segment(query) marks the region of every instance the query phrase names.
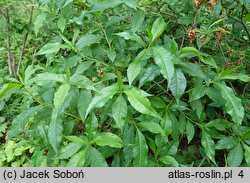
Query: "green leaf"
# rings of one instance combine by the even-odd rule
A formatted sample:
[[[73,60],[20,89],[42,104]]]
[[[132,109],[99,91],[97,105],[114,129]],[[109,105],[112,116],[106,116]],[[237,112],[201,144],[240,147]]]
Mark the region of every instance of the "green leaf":
[[[76,44],[76,48],[79,50],[83,48],[84,47],[89,46],[96,43],[99,43],[100,39],[101,41],[101,36],[95,35],[84,35],[86,36],[82,36]]]
[[[106,145],[111,147],[118,148],[122,148],[124,144],[123,143],[123,142],[120,137],[114,134],[115,133],[106,132],[102,132],[101,134],[94,138],[92,142],[93,142],[100,146],[106,146]]]
[[[60,16],[57,23],[58,28],[62,31],[60,32],[63,32],[65,28],[66,23],[66,19],[62,16]]]
[[[90,113],[90,114],[87,119],[86,122],[86,133],[88,137],[88,138],[92,139],[93,136],[96,135],[98,126],[98,120],[94,113]]]
[[[202,85],[195,85],[191,91],[191,93],[189,95],[189,102],[191,102],[199,99],[205,95],[206,93],[206,86]]]
[[[36,55],[42,55],[46,54],[57,53],[60,49],[62,45],[60,44],[62,43],[57,42],[55,43],[48,43],[42,47],[39,51],[39,52],[36,53]]]
[[[146,82],[153,81],[156,77],[160,75],[160,71],[158,66],[152,65],[150,65],[146,70],[142,77],[140,79],[140,87],[144,85]]]
[[[39,31],[44,24],[47,18],[45,13],[43,13],[39,14],[35,19],[34,24],[34,31],[36,35],[37,35]]]
[[[189,121],[187,121],[186,126],[186,133],[188,141],[189,144],[193,138],[195,133],[195,129],[193,124]]]
[[[204,149],[206,154],[211,161],[215,164],[216,164],[215,157],[215,146],[214,142],[209,134],[205,129],[202,129],[202,136],[201,143]]]
[[[18,135],[21,131],[25,130],[25,127],[28,122],[29,122],[30,118],[31,118],[37,114],[37,113],[43,109],[43,106],[35,106],[37,107],[32,107],[27,110],[26,110],[21,113],[16,117],[14,119],[12,122],[12,125],[8,134],[8,137],[9,139],[15,136],[16,135]]]
[[[134,161],[133,162],[135,167],[143,167],[147,166],[148,162],[148,156],[147,158],[148,151],[148,147],[144,136],[140,131],[138,128],[136,131],[136,135],[135,142],[133,150],[134,157]]]
[[[167,155],[164,156],[159,159],[159,160],[165,164],[170,166],[177,167],[179,166],[179,164],[175,159],[174,157]]]
[[[158,17],[155,21],[152,26],[151,31],[152,36],[151,43],[155,41],[164,31],[167,28],[167,24],[165,23],[163,18],[162,17]]]
[[[202,70],[201,69],[200,65],[198,64],[191,63],[187,62],[183,62],[181,63],[180,64],[180,69],[185,73],[190,74],[188,75],[201,78],[205,78],[205,76]]]
[[[58,158],[61,159],[66,159],[71,157],[78,152],[78,151],[83,145],[79,143],[77,143],[73,142],[68,144],[60,150]]]
[[[230,74],[222,77],[219,79],[234,80],[240,80],[244,82],[250,82],[250,77],[248,75],[241,73],[237,73],[239,74]]]
[[[196,48],[192,47],[186,47],[182,48],[179,52],[178,55],[179,58],[185,58],[183,57],[191,58],[197,56],[200,58],[201,58],[201,56],[199,52]]]
[[[14,88],[19,88],[23,85],[19,84],[13,83],[10,83],[3,85],[0,90],[0,99],[10,90]]]
[[[63,83],[65,82],[66,76],[63,74],[47,73],[40,73],[42,74],[38,74],[33,78],[32,78],[25,83],[28,85],[29,85],[33,83],[41,82],[45,82],[52,81]]]
[[[208,122],[205,126],[209,128],[209,127],[213,127],[217,129],[218,130],[223,131],[232,126],[232,125],[233,124],[228,121],[224,119],[215,119],[215,120]]]
[[[86,71],[92,66],[94,62],[92,61],[84,61],[83,63],[79,64],[74,74],[78,74],[76,75],[82,74]]]
[[[245,161],[246,161],[248,166],[250,166],[250,146],[245,144],[243,144],[244,150]]]
[[[62,134],[63,130],[62,121],[60,117],[59,119],[59,114],[58,110],[54,109],[52,113],[51,121],[49,125],[48,133],[48,137],[49,141],[57,155],[59,147],[59,146],[62,140]]]
[[[112,50],[108,50],[107,53],[108,58],[113,62],[115,61],[116,55],[116,51]]]
[[[97,167],[108,167],[108,165],[105,159],[101,153],[96,149],[95,148],[90,146],[87,150],[86,153],[86,166]]]
[[[65,136],[66,139],[72,142],[74,142],[80,144],[88,144],[88,142],[82,138],[77,136]]]
[[[124,3],[128,6],[136,10],[137,8],[138,0],[123,0]]]
[[[68,167],[83,167],[85,165],[86,159],[86,153],[87,149],[85,149],[77,153],[73,156],[72,156],[67,164]]]
[[[140,31],[139,30],[143,23],[145,18],[145,12],[141,10],[137,10],[139,11],[136,11],[133,15],[131,22],[132,22],[131,30],[134,32]]]
[[[60,86],[57,90],[54,95],[54,105],[55,109],[59,109],[63,103],[69,91],[70,87],[70,85],[68,84],[64,84]]]
[[[172,93],[177,100],[178,102],[179,100],[183,94],[186,88],[186,83],[187,85],[186,79],[184,75],[180,69],[176,69],[172,78],[169,86]]]
[[[174,70],[173,57],[171,53],[167,50],[161,47],[155,47],[153,48],[155,59],[156,64],[160,67],[160,70],[162,74],[168,81],[170,83],[171,80],[174,75]]]
[[[90,111],[95,107],[100,107],[104,106],[106,102],[110,100],[117,92],[118,88],[117,84],[115,84],[104,88],[95,95],[88,107],[86,112],[85,117],[86,118]]]
[[[235,123],[240,125],[242,123],[244,116],[244,109],[241,102],[241,101],[242,100],[235,96],[233,90],[229,87],[225,86],[227,85],[218,84],[218,86],[222,94],[222,96],[226,103],[225,104],[225,108],[227,113],[231,115],[232,118]]]
[[[114,34],[115,35],[122,37],[126,40],[130,40],[135,41],[141,45],[141,46],[145,46],[145,44],[143,40],[142,40],[140,36],[138,36],[135,32],[129,31],[124,31],[126,32],[122,32]]]
[[[83,121],[85,118],[85,114],[86,116],[87,109],[92,100],[92,96],[91,91],[87,90],[83,91],[82,91],[79,96],[78,99],[77,108],[81,118]]]
[[[127,70],[127,75],[129,82],[130,86],[134,80],[139,74],[141,70],[142,66],[141,65],[141,61],[146,53],[148,51],[144,49],[145,50],[143,50],[137,55],[135,59],[129,66]]]
[[[221,137],[219,141],[217,143],[216,142],[215,149],[220,149],[218,150],[223,149],[227,149],[227,150],[232,148],[232,147],[236,146],[236,145],[238,142],[236,137],[232,136],[225,136]]]
[[[124,92],[127,96],[130,103],[137,111],[143,114],[149,115],[156,118],[161,119],[161,118],[154,109],[151,105],[149,101],[143,94],[141,91],[133,87],[124,91]]]
[[[122,0],[111,0],[113,1],[107,0],[102,0],[104,1],[96,2],[94,3],[92,9],[92,11],[103,11],[109,8],[113,8],[121,4],[122,4]]]
[[[139,123],[138,125],[143,128],[144,128],[149,131],[156,134],[160,133],[162,136],[165,136],[165,133],[161,126],[157,123],[153,122],[141,122],[143,123]]]
[[[132,83],[137,76],[138,76],[140,72],[142,67],[141,65],[141,61],[140,60],[136,60],[132,62],[129,66],[127,70],[127,75],[129,82],[130,85],[132,85]]]
[[[127,116],[127,103],[122,95],[119,95],[116,101],[113,103],[112,108],[112,115],[115,121],[118,128],[122,129],[124,125],[125,121],[125,119]]]
[[[228,166],[231,167],[236,167],[240,166],[243,159],[243,151],[242,146],[239,141],[238,144],[236,146],[229,150],[229,152],[227,158]]]

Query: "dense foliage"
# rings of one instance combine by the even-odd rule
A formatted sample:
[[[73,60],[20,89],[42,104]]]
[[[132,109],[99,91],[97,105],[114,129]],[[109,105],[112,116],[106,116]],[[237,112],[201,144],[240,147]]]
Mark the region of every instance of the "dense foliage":
[[[7,34],[1,34],[0,79],[0,137],[2,143],[0,147],[0,166],[90,166],[94,167],[107,166],[121,167],[158,166],[250,166],[250,90],[249,86],[250,36],[250,0],[101,0],[47,0],[27,1],[3,0],[0,4],[1,15],[0,20],[0,31]]]

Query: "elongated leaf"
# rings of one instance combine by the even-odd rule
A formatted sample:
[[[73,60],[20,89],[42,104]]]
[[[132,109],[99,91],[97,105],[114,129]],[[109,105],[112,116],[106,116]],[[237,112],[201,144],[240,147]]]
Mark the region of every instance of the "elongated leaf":
[[[247,163],[248,166],[250,166],[250,146],[245,144],[243,144],[244,149],[244,153],[245,159]]]
[[[149,101],[143,94],[143,93],[135,88],[130,88],[124,91],[124,92],[127,96],[130,103],[137,111],[143,114],[146,114],[155,117],[159,119],[161,119],[161,118],[154,109],[151,105]]]
[[[190,121],[187,121],[186,128],[186,134],[188,141],[189,144],[193,138],[195,133],[195,129],[193,125]]]
[[[216,164],[215,157],[215,146],[214,142],[210,136],[206,131],[204,128],[202,131],[202,136],[201,143],[204,149],[206,154],[211,161],[215,164]]]
[[[13,83],[7,83],[9,84],[5,84],[5,85],[1,87],[0,92],[0,98],[4,96],[10,89],[16,88],[20,88],[22,85],[21,84]]]
[[[132,85],[132,83],[137,76],[138,76],[140,72],[142,67],[141,64],[140,60],[136,60],[132,62],[129,66],[127,70],[127,77],[128,75],[129,84]]]
[[[241,99],[240,99],[234,95],[233,90],[231,88],[224,85],[218,84],[220,91],[221,89],[222,96],[224,99],[226,103],[225,104],[226,112],[231,115],[232,118],[234,122],[240,125],[242,123],[244,116],[244,109],[241,102]]]
[[[60,18],[58,20],[57,25],[58,27],[61,31],[62,33],[64,31],[66,23],[66,20],[64,16],[60,16]]]
[[[191,76],[199,77],[201,78],[205,78],[205,76],[202,70],[201,69],[200,65],[198,64],[191,63],[187,62],[182,62],[181,64],[180,62],[180,67],[183,72],[189,74]]]
[[[59,147],[59,146],[62,140],[62,134],[63,130],[62,121],[59,117],[58,115],[59,111],[55,109],[54,109],[52,113],[51,121],[49,127],[48,131],[48,135],[49,141],[57,155]]]
[[[167,155],[164,156],[159,159],[159,160],[165,164],[171,166],[178,167],[179,165],[179,164],[175,159],[174,157]]]
[[[227,157],[228,166],[231,167],[236,167],[240,166],[243,159],[243,151],[242,146],[239,141],[238,144],[234,147],[231,149],[230,150]]]
[[[136,131],[136,135],[135,142],[133,150],[134,157],[134,161],[133,162],[135,167],[143,167],[147,166],[148,162],[148,156],[147,158],[148,151],[148,147],[144,136],[140,131],[138,128]]]
[[[84,90],[86,91],[82,91],[79,96],[78,99],[77,107],[78,109],[78,113],[79,113],[82,120],[86,119],[85,118],[85,114],[86,116],[87,109],[92,100],[92,96],[90,91],[88,90]]]
[[[65,80],[66,76],[63,74],[47,73],[40,73],[42,74],[38,74],[33,78],[27,81],[26,84],[28,84],[28,85],[33,83],[40,82],[44,82],[53,81],[62,83],[66,81]]]
[[[122,148],[123,146],[123,142],[120,137],[113,133],[107,132],[103,132],[95,138],[94,137],[93,142],[100,146],[106,146],[106,145],[111,147],[118,148]]]
[[[145,18],[145,12],[141,10],[139,10],[135,12],[133,16],[131,22],[132,20],[132,30],[133,32],[137,32],[139,30],[143,23]]]
[[[61,85],[55,93],[54,96],[54,107],[57,109],[61,108],[60,107],[63,103],[69,91],[70,87],[70,85],[68,84],[64,84],[62,85]]]
[[[181,49],[178,54],[179,58],[187,57],[190,58],[197,56],[200,58],[201,58],[201,56],[199,52],[196,48],[192,47],[185,47]]]
[[[245,74],[239,73],[237,74],[230,74],[222,77],[219,79],[234,80],[240,80],[244,82],[250,82],[250,76]]]
[[[178,101],[180,99],[184,92],[186,88],[186,79],[184,75],[180,69],[176,69],[172,78],[169,86],[172,93],[175,97],[177,100]]]
[[[141,70],[142,66],[141,65],[141,61],[144,57],[147,51],[145,49],[143,50],[137,55],[135,59],[129,66],[127,70],[127,75],[129,82],[130,86],[134,80],[139,74]]]
[[[90,146],[87,150],[86,153],[86,166],[97,167],[108,167],[108,165],[104,157],[98,150],[93,147]]]
[[[97,35],[84,35],[86,36],[82,36],[76,44],[76,47],[78,50],[83,48],[84,47],[89,46],[95,43],[98,43],[101,39],[101,37]]]
[[[162,127],[164,131],[167,136],[171,134],[173,130],[172,128],[173,126],[170,116],[170,113],[168,112],[167,111],[162,121],[161,122],[161,127]]]
[[[99,92],[98,92],[92,100],[88,107],[86,112],[85,117],[86,118],[90,111],[95,107],[101,107],[114,96],[117,92],[118,88],[117,84],[115,84],[104,88]]]
[[[140,80],[140,86],[143,86],[146,82],[151,81],[153,81],[156,77],[160,75],[160,71],[158,66],[152,65],[148,67],[143,75]]]
[[[216,149],[227,149],[227,150],[232,148],[232,147],[236,146],[236,145],[238,142],[236,137],[232,136],[225,136],[221,137],[221,139],[216,143],[215,148]]]
[[[86,153],[87,149],[85,149],[77,153],[73,156],[72,156],[67,164],[68,167],[83,167],[85,165],[86,159]]]
[[[35,19],[34,24],[34,31],[36,35],[37,35],[40,29],[44,24],[44,23],[46,20],[46,14],[44,13],[39,14]]]
[[[124,3],[128,6],[136,10],[137,8],[138,0],[123,0]]]
[[[189,102],[191,102],[199,99],[205,95],[206,93],[206,87],[203,85],[196,85],[191,91],[191,93],[189,95]]]
[[[35,106],[37,107],[32,107],[27,110],[26,110],[21,113],[13,120],[11,128],[8,134],[8,138],[11,138],[18,134],[25,129],[25,125],[30,121],[28,120],[37,114],[37,113],[43,109],[43,107],[41,106]]]
[[[115,121],[118,128],[122,129],[124,125],[125,121],[125,119],[127,116],[127,104],[123,96],[121,95],[120,95],[112,106],[112,115]]]
[[[218,130],[223,131],[232,126],[232,125],[233,124],[228,121],[224,119],[216,119],[212,121],[211,121],[206,124],[206,127],[213,127],[217,129]]]
[[[160,17],[156,19],[152,26],[151,31],[152,37],[151,42],[153,42],[163,33],[167,26],[167,24],[165,23],[163,18],[161,17]]]
[[[91,66],[94,62],[92,61],[86,61],[78,65],[77,69],[76,70],[75,74],[81,74],[90,68]]]
[[[73,142],[68,144],[60,150],[58,158],[61,159],[66,159],[72,157],[83,145],[79,143],[77,143]]]
[[[165,136],[164,130],[162,128],[158,123],[152,122],[141,122],[143,123],[139,123],[138,125],[153,133],[157,134],[159,133],[163,136]]]
[[[81,137],[75,136],[65,136],[65,138],[71,142],[82,144],[88,144],[87,139]]]
[[[167,50],[161,47],[155,47],[153,48],[155,59],[156,64],[160,67],[160,70],[162,74],[168,81],[170,83],[174,75],[174,69],[173,58],[170,52]]]
[[[92,139],[93,136],[96,135],[98,126],[98,120],[94,113],[90,113],[90,114],[87,119],[86,122],[86,133],[89,138]]]
[[[122,0],[111,0],[113,1],[107,0],[102,0],[104,1],[94,3],[92,9],[92,11],[103,11],[109,8],[113,8],[122,3]]]
[[[116,33],[115,35],[122,37],[126,40],[130,40],[135,41],[141,45],[141,46],[145,46],[145,44],[143,40],[142,40],[140,36],[139,36],[134,32],[130,31],[126,31],[124,32]]]
[[[36,53],[36,55],[42,55],[46,54],[57,53],[60,49],[62,45],[60,44],[62,43],[57,42],[55,43],[48,43],[42,47],[39,51],[39,52]]]

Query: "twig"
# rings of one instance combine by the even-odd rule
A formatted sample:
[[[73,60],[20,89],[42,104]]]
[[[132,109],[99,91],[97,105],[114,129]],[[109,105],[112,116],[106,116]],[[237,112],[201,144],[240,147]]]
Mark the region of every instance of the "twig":
[[[241,24],[242,24],[243,27],[248,37],[249,43],[250,45],[250,32],[247,26],[244,21],[244,17],[245,9],[244,5],[242,6],[241,19],[240,20],[236,18],[229,15],[228,17]]]
[[[3,12],[2,14],[6,15],[4,16],[6,20],[7,27],[6,38],[6,46],[8,61],[7,59],[9,71],[10,76],[11,75],[16,76],[15,69],[15,60],[11,50],[10,33],[10,23],[9,10],[10,9],[6,8],[6,13],[4,14]]]
[[[224,53],[220,44],[219,43],[219,47],[222,55],[225,62],[228,63],[227,58],[226,58]]]
[[[22,61],[25,49],[28,36],[29,32],[28,30],[25,35],[24,36],[24,37],[21,50],[19,58],[17,70],[16,74],[16,79],[18,79],[17,77],[18,77],[20,72],[21,66]],[[32,5],[30,13],[29,27],[31,26],[32,22],[33,14],[34,10],[34,6]],[[31,2],[32,4],[32,1]]]

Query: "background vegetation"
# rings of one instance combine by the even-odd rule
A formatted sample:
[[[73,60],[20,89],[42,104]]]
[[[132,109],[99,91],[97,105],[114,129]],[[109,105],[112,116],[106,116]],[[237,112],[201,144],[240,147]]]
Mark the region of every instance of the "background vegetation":
[[[250,166],[250,95],[249,91],[250,31],[250,0],[92,0],[1,0],[0,5],[0,123],[0,166],[90,166],[94,167],[107,166],[120,167],[157,166]]]

